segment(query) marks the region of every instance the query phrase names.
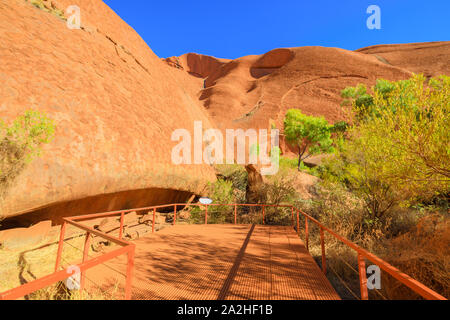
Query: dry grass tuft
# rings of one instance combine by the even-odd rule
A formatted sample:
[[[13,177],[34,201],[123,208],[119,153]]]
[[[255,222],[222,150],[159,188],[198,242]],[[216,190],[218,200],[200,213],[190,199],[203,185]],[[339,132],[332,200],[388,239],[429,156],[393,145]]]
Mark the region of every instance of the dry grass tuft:
[[[383,258],[407,274],[431,288],[447,298],[450,298],[450,221],[449,217],[439,214],[434,214],[420,219],[416,227],[411,231],[395,238],[390,241]],[[386,279],[384,285],[386,293],[391,299],[414,299],[418,297],[407,288],[398,287],[394,279]]]
[[[45,0],[28,0],[31,4],[37,8],[54,15],[63,20],[67,20],[65,16],[64,11],[57,8],[56,8],[52,2]]]
[[[37,291],[29,295],[27,299],[31,300],[120,300],[119,284],[115,285],[112,291],[108,289],[108,292],[99,290],[68,290],[62,282],[59,282],[56,284],[48,287]]]
[[[351,193],[341,188],[337,185],[333,187],[325,184],[318,184],[317,189],[317,197],[311,201],[299,201],[298,206],[341,235],[380,257],[397,268],[445,297],[450,298],[450,253],[448,249],[450,245],[450,220],[448,214],[443,213],[439,214],[428,211],[420,212],[411,208],[394,208],[392,214],[384,225],[371,224],[370,229],[363,228],[364,220],[363,203]],[[328,278],[343,299],[357,299],[350,291],[354,292],[359,297],[360,293],[357,268],[357,257],[354,251],[331,236],[326,236],[326,246]],[[370,299],[380,299],[384,297],[390,299],[416,299],[420,297],[397,280],[382,272],[382,288],[379,292],[369,291]],[[310,251],[317,262],[321,266],[321,251],[319,231],[314,224],[310,222]],[[300,224],[300,237],[304,240],[304,218]],[[367,262],[367,266],[372,263]]]

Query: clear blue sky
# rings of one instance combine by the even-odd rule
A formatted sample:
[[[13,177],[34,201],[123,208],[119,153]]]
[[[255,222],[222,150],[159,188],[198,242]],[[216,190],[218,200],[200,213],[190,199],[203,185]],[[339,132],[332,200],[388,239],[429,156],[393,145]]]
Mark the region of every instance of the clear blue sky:
[[[336,47],[352,50],[375,44],[400,43],[450,40],[450,0],[307,0],[232,0],[228,1],[204,0],[174,0],[170,1],[140,0],[104,0],[118,15],[136,30],[158,56],[163,57],[176,56],[189,52],[195,52],[223,58],[235,58],[252,54],[261,54],[279,47],[319,46]],[[369,5],[378,5],[381,10],[381,30],[369,30],[365,24],[369,16],[366,12]]]

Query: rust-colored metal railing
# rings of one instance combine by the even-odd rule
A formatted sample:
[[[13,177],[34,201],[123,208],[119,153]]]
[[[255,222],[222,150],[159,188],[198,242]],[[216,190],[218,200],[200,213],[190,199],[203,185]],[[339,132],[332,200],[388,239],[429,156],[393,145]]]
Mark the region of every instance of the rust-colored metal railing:
[[[158,209],[169,209],[173,207],[173,225],[177,224],[177,208],[194,207],[204,208],[205,216],[204,225],[208,225],[208,208],[219,206],[234,206],[234,224],[237,224],[237,215],[238,207],[261,207],[261,223],[266,225],[266,207],[291,208],[291,223],[300,237],[300,214],[305,218],[305,246],[309,252],[309,222],[312,222],[319,227],[322,256],[322,273],[327,274],[326,259],[326,253],[325,232],[331,235],[349,247],[356,251],[358,258],[358,268],[361,296],[362,300],[368,300],[368,293],[365,260],[369,260],[400,282],[424,298],[432,300],[446,300],[444,297],[399,270],[388,263],[328,228],[312,217],[301,210],[291,205],[255,204],[187,204],[177,203],[136,209],[132,209],[64,218],[61,229],[54,273],[0,294],[0,300],[7,299],[17,299],[47,286],[68,278],[70,274],[65,270],[59,270],[65,234],[66,225],[69,224],[86,231],[82,264],[77,265],[82,273],[81,280],[81,289],[84,285],[84,272],[93,267],[123,254],[128,254],[125,291],[125,299],[131,299],[131,293],[134,262],[135,245],[123,240],[124,222],[125,215],[134,212],[153,212],[152,232],[155,232],[156,213]],[[81,221],[120,215],[119,238],[111,236],[82,224]],[[96,235],[121,246],[120,248],[89,260],[87,253],[92,235]]]
[[[326,275],[326,257],[324,235],[325,231],[349,247],[356,251],[358,258],[358,267],[360,287],[361,300],[368,300],[368,292],[365,259],[369,260],[391,276],[410,289],[424,298],[430,300],[446,300],[446,298],[404,273],[378,257],[345,238],[328,228],[312,217],[301,210],[295,208],[297,215],[297,222],[299,219],[299,214],[303,215],[305,219],[305,236],[306,247],[309,251],[309,238],[308,221],[315,223],[320,229],[320,233],[322,253],[322,270]],[[298,221],[297,223],[297,231],[299,234]]]
[[[0,300],[13,300],[17,299],[66,279],[73,275],[76,271],[81,273],[80,282],[80,290],[84,290],[86,277],[85,274],[87,270],[113,259],[123,254],[128,254],[125,289],[125,299],[130,301],[131,297],[132,280],[134,264],[135,244],[121,240],[123,228],[123,213],[121,219],[120,234],[119,238],[114,237],[76,222],[76,218],[64,218],[61,227],[54,273],[35,280],[13,289],[0,293]],[[67,224],[72,225],[82,230],[86,231],[86,236],[84,244],[82,263],[67,269],[60,270],[61,261],[66,228]],[[88,260],[88,253],[90,244],[90,240],[92,235],[98,236],[120,246],[120,248]]]

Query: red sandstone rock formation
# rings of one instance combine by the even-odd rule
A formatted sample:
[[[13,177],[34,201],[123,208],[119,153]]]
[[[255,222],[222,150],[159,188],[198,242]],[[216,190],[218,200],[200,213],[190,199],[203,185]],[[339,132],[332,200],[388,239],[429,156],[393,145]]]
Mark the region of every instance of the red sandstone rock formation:
[[[34,211],[39,219],[57,214],[71,215],[178,201],[186,201],[192,193],[201,193],[207,182],[215,180],[214,170],[208,165],[174,166],[171,160],[171,150],[176,143],[171,141],[171,133],[178,128],[192,129],[194,120],[202,120],[204,128],[211,124],[207,115],[195,96],[203,80],[194,81],[190,75],[170,67],[159,59],[133,29],[123,21],[101,1],[87,0],[52,0],[55,6],[64,10],[68,5],[79,5],[82,15],[82,30],[70,30],[61,18],[39,9],[24,0],[0,1],[0,80],[0,118],[9,121],[31,108],[46,112],[56,123],[55,139],[45,147],[43,156],[31,163],[15,182],[2,204],[0,215],[8,217]]]

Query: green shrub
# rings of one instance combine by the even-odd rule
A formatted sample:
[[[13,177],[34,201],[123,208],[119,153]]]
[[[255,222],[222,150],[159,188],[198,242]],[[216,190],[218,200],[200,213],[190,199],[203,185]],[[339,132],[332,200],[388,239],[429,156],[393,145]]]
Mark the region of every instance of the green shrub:
[[[326,181],[322,181],[316,185],[316,190],[317,196],[312,200],[305,201],[299,199],[296,204],[315,218],[325,225],[336,231],[343,236],[354,241],[359,241],[367,237],[367,228],[363,227],[366,224],[363,210],[364,202],[354,194],[348,191],[345,187],[338,183]]]
[[[30,162],[35,158],[39,156],[41,152],[41,146],[50,142],[54,134],[55,129],[52,121],[43,114],[37,111],[30,110],[25,112],[24,115],[20,116],[9,126],[0,120],[0,195],[5,192],[7,188],[25,167]]]
[[[209,187],[209,191],[211,199],[216,203],[224,203],[222,204],[232,203],[234,199],[233,198],[233,184],[231,181],[221,180],[223,179],[219,179],[214,183],[210,183]]]
[[[232,182],[232,187],[241,191],[245,192],[247,187],[248,180],[248,173],[242,165],[232,164],[230,165],[226,164],[222,164],[215,167],[218,172],[218,176],[223,179]]]
[[[215,182],[209,184],[209,197],[213,200],[213,204],[231,204],[235,202],[233,190],[233,182],[219,179]],[[208,206],[208,223],[213,224],[227,223],[231,223],[234,219],[234,208],[230,206],[218,206],[214,205],[212,206]],[[191,210],[191,221],[194,223],[204,223],[205,219],[205,206],[200,206],[202,207],[197,207]]]
[[[341,97],[344,98],[342,104],[343,106],[347,105],[351,105],[358,108],[359,112],[357,114],[357,119],[363,118],[366,114],[373,110],[373,97],[367,92],[367,88],[364,84],[360,84],[355,87],[348,87],[341,91]]]
[[[277,205],[284,204],[292,204],[297,195],[294,185],[295,177],[290,171],[292,169],[282,169],[275,175],[268,177],[260,191],[264,194],[261,196],[265,199],[267,204],[273,204]],[[265,224],[284,225],[291,225],[291,209],[289,208],[266,207],[265,212]]]

